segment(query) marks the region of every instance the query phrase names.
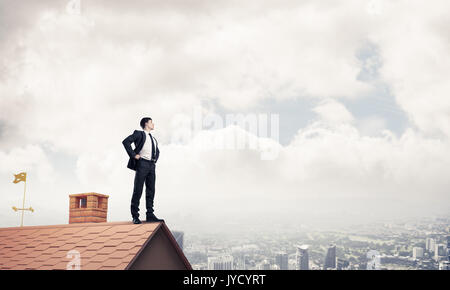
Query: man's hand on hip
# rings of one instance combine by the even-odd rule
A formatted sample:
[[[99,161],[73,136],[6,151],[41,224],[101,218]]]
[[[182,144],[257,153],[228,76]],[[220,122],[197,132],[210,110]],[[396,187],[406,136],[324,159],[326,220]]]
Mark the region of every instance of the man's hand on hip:
[[[135,159],[139,160],[140,159],[140,155],[138,154],[136,154],[135,157]]]

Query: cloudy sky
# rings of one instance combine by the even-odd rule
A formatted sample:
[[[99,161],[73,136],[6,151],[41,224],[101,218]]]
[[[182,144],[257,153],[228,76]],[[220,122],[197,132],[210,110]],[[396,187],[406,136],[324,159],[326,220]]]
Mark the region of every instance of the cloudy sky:
[[[116,1],[82,0],[26,1],[0,0],[0,226],[18,226],[21,217],[10,208],[22,205],[23,183],[13,184],[13,173],[28,172],[26,206],[32,206],[37,211],[25,214],[25,225],[68,223],[68,194],[99,191],[110,196],[109,221],[130,220],[129,206],[135,172],[126,168],[128,157],[120,141],[139,128],[139,120],[146,115],[153,118],[161,153],[156,170],[155,214],[165,219],[171,228],[194,230],[198,228],[217,229],[228,223],[248,224],[275,220],[289,224],[324,222],[367,221],[448,213],[450,209],[450,81],[450,16],[450,5],[447,0],[421,1],[410,0],[282,1]],[[263,134],[236,123],[211,126],[209,115],[222,120],[231,115],[278,117],[277,134]],[[232,140],[268,144],[277,149],[276,159],[262,160],[260,148],[218,148],[202,146],[212,140]],[[202,130],[195,130],[181,141],[175,137],[193,126],[197,108],[202,112]]]

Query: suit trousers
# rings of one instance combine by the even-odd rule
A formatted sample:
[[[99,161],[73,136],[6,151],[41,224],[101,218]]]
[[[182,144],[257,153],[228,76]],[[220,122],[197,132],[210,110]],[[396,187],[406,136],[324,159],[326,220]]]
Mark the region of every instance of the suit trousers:
[[[156,178],[155,171],[155,163],[141,158],[137,160],[136,167],[136,171],[135,175],[133,193],[131,201],[131,214],[133,218],[139,218],[139,205],[142,194],[144,182],[146,187],[146,204],[147,216],[153,213],[153,204],[155,192],[155,182]]]

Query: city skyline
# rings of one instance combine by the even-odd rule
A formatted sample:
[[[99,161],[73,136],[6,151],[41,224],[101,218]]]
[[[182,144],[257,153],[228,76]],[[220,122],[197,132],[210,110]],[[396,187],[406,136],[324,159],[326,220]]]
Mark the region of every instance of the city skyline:
[[[339,228],[334,230],[317,228],[309,228],[297,229],[290,227],[279,229],[274,235],[250,228],[245,229],[246,233],[233,236],[217,233],[213,235],[205,233],[187,233],[187,242],[188,246],[185,250],[187,257],[191,260],[194,269],[224,269],[223,262],[228,261],[232,263],[232,270],[366,270],[370,262],[370,269],[388,270],[405,269],[440,270],[449,269],[450,259],[450,216],[442,217],[410,220],[396,223],[380,223],[361,225],[357,227]],[[434,249],[426,248],[429,240],[438,241]],[[212,260],[221,261],[221,265],[216,268],[209,266]],[[308,244],[298,244],[303,241]]]

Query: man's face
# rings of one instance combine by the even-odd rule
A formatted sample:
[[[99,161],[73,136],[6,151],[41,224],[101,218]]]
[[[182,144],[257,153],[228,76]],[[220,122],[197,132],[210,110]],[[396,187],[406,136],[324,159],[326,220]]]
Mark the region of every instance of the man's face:
[[[152,121],[153,120],[149,120],[147,123],[148,129],[149,127],[152,131],[154,129],[154,125]]]

